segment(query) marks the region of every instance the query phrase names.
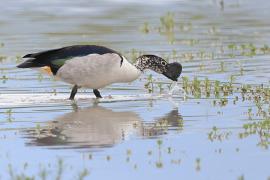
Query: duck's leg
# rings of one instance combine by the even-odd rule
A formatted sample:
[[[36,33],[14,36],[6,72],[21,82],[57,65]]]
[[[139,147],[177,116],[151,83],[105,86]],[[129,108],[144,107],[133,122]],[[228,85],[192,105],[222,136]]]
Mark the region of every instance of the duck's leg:
[[[74,98],[76,94],[79,87],[76,85],[74,85],[71,92],[69,99],[72,100],[74,100]]]
[[[93,89],[93,93],[95,94],[96,98],[102,98],[102,96],[101,96],[99,91],[97,90],[99,89]]]

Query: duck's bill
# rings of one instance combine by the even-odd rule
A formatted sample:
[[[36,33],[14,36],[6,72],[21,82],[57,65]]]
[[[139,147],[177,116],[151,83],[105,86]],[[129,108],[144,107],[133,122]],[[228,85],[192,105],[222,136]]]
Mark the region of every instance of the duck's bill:
[[[174,62],[175,63],[171,63],[167,65],[167,71],[163,73],[163,75],[170,79],[174,81],[178,81],[178,79],[182,71],[182,67],[180,63]]]
[[[169,79],[174,81],[178,81],[178,78],[176,77],[171,76],[166,74],[167,73],[163,73],[163,75],[167,77]]]

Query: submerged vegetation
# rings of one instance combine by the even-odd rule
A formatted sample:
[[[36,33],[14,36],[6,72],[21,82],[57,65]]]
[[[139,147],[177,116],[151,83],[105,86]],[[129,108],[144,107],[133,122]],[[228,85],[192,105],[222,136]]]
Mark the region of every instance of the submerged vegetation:
[[[263,148],[268,149],[268,148],[270,144],[270,116],[262,120],[257,121],[245,124],[243,126],[244,131],[238,134],[240,138],[245,138],[249,136],[254,135],[258,136],[259,142],[258,141],[257,145]],[[268,113],[269,115],[269,112]]]
[[[28,163],[24,163],[23,165],[22,172],[16,172],[14,169],[12,164],[9,164],[8,167],[9,179],[14,180],[33,180],[38,179],[43,180],[52,179],[59,180],[68,178],[63,174],[67,171],[67,169],[66,165],[64,163],[63,159],[58,159],[57,164],[58,165],[48,164],[49,165],[42,164],[39,168],[39,172],[33,174],[29,173],[26,173],[30,167],[29,167]],[[81,180],[86,179],[86,178],[89,174],[89,170],[87,170],[86,168],[84,169],[73,177],[72,179]]]

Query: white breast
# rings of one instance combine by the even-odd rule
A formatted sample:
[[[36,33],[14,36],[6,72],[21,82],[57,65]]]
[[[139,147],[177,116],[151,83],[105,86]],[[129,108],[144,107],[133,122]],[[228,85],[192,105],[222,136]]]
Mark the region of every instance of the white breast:
[[[67,61],[58,71],[56,76],[68,83],[73,84],[80,86],[89,88],[96,89],[102,88],[110,84],[120,82],[130,82],[138,78],[141,73],[136,67],[131,64],[123,57],[123,62],[120,68],[120,64],[121,59],[118,54],[111,53],[106,54],[102,55],[97,54],[93,54],[86,56],[81,57],[77,57]]]

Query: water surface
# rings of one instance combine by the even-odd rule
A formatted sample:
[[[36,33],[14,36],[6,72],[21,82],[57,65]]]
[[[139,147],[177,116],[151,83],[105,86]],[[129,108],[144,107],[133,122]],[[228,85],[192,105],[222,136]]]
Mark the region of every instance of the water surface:
[[[38,178],[45,174],[48,178],[77,179],[87,174],[86,179],[154,179],[267,179],[270,175],[268,170],[269,154],[269,106],[270,52],[266,45],[270,44],[269,2],[265,0],[253,1],[235,1],[229,0],[224,2],[211,0],[199,1],[159,1],[155,3],[139,1],[45,1],[1,1],[0,32],[0,57],[1,61],[0,72],[0,139],[0,175],[1,179],[29,176]],[[15,65],[22,61],[21,56],[29,53],[74,44],[97,44],[107,46],[121,52],[131,61],[140,54],[144,53],[160,55],[171,62],[177,61],[183,64],[183,79],[179,83],[186,92],[186,96],[178,92],[172,97],[165,96],[170,90],[171,81],[155,73],[147,72],[139,79],[129,84],[114,84],[100,91],[106,98],[98,103],[95,99],[90,89],[81,89],[75,102],[69,101],[70,86],[55,79],[39,71],[27,69],[17,69]],[[151,84],[145,84],[152,81],[155,89],[151,89]],[[149,94],[149,90],[154,90],[153,95]]]

